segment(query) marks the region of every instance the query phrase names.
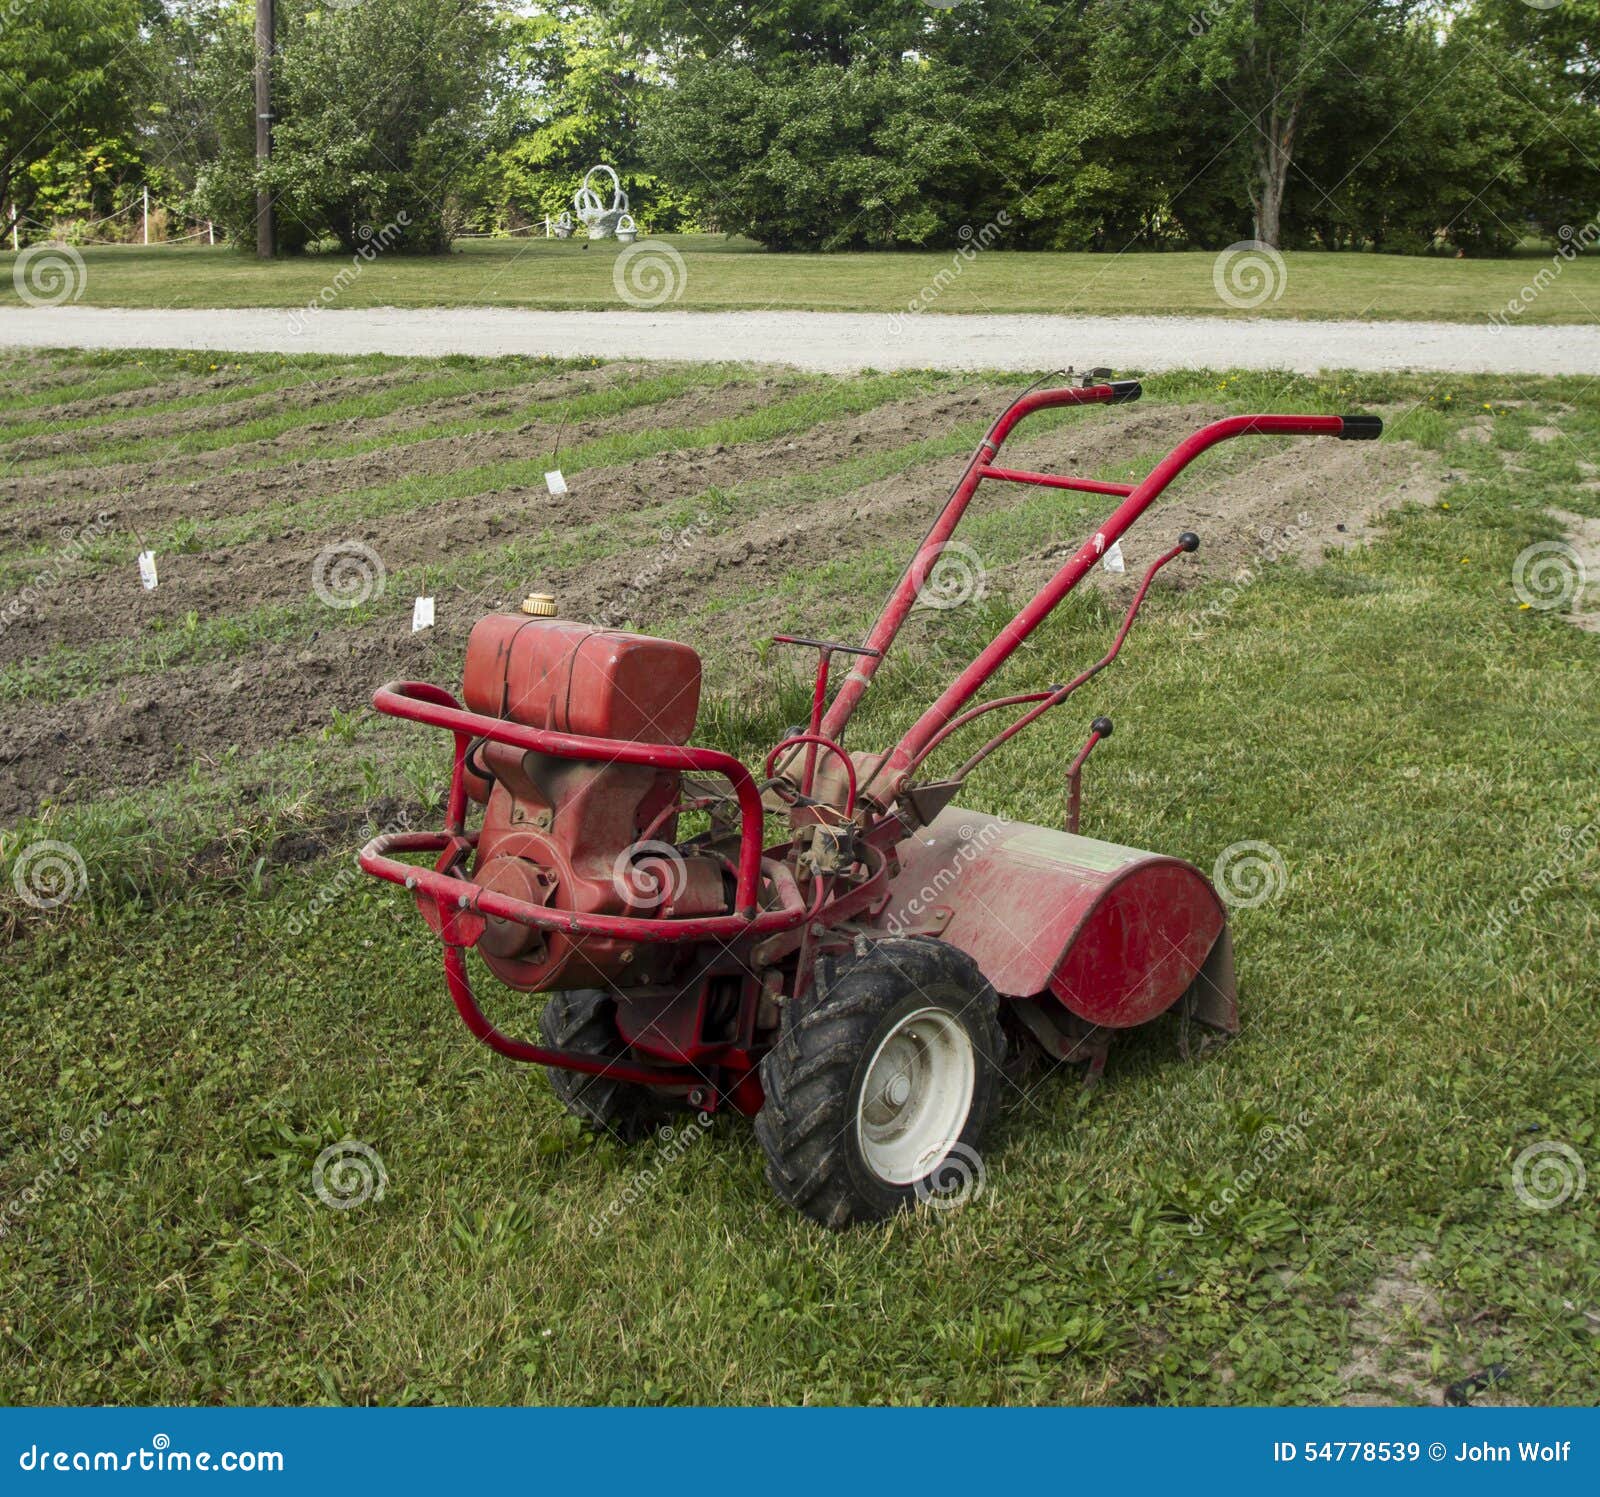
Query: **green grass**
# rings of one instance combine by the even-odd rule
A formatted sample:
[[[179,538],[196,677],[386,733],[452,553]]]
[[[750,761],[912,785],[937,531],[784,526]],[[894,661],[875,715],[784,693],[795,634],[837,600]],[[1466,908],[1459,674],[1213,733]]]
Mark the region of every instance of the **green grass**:
[[[1600,1372],[1596,996],[1598,639],[1516,601],[1510,570],[1524,546],[1556,535],[1546,504],[1600,514],[1589,465],[1600,459],[1600,391],[1582,381],[1523,383],[1481,443],[1459,433],[1499,384],[1379,377],[1346,382],[1184,375],[1151,380],[1148,398],[1299,409],[1381,403],[1452,478],[1444,506],[1396,512],[1374,545],[1311,570],[1272,564],[1253,582],[1154,595],[1124,655],[1073,710],[1021,739],[969,786],[968,804],[1052,824],[1060,817],[1060,769],[1094,712],[1118,723],[1088,769],[1085,831],[1212,864],[1233,843],[1269,842],[1286,870],[1277,896],[1233,914],[1245,1031],[1233,1046],[1185,1067],[1161,1025],[1117,1045],[1103,1086],[1087,1099],[1062,1075],[1013,1095],[985,1148],[986,1190],[965,1208],[830,1236],[776,1205],[747,1126],[727,1120],[682,1148],[597,1144],[560,1113],[543,1079],[476,1046],[448,1008],[435,943],[400,893],[354,874],[348,857],[366,819],[436,815],[444,748],[431,736],[366,713],[249,757],[227,752],[171,785],[57,810],[5,836],[1,857],[46,836],[75,846],[89,872],[82,897],[42,915],[3,893],[6,1047],[0,1072],[0,1397],[9,1402],[769,1402],[1307,1402],[1339,1397],[1355,1354],[1369,1352],[1376,1390],[1418,1398],[1494,1362],[1512,1369],[1503,1393],[1525,1402],[1590,1402]],[[867,700],[857,744],[889,740],[1005,612],[994,600],[919,621]],[[752,758],[801,711],[806,682],[774,662],[766,690],[707,702],[698,739]],[[1106,603],[1073,599],[1017,659],[1004,684],[1032,683],[1099,654],[1117,621]],[[388,1175],[382,1200],[334,1212],[311,1191],[318,1154],[347,1137],[375,1147]],[[1588,1164],[1589,1193],[1548,1212],[1525,1208],[1510,1185],[1517,1157],[1539,1143],[1562,1143]],[[973,516],[975,543],[996,567],[1036,550],[1065,514],[1030,496]],[[893,552],[867,538],[859,571],[800,567],[785,585],[784,622],[816,585],[849,583],[839,607],[854,627],[869,618]],[[516,1032],[531,1029],[538,1002],[484,982],[491,1015]],[[758,496],[800,507],[822,486],[882,476],[870,465]],[[1375,1284],[1398,1277],[1419,1291],[1411,1311],[1375,1309]]]
[[[993,248],[968,261],[947,251],[773,255],[737,238],[665,235],[661,241],[683,257],[682,293],[673,308],[706,310],[783,308],[846,311],[902,312],[929,287],[942,287],[927,306],[934,313],[1024,312],[1094,314],[1160,314],[1479,321],[1504,308],[1552,257],[1532,250],[1509,260],[1462,260],[1365,254],[1287,253],[1281,295],[1248,314],[1224,303],[1213,280],[1218,258],[1213,253],[1025,253]],[[335,300],[339,307],[501,306],[576,309],[624,308],[613,281],[615,242],[509,240],[461,241],[449,257],[384,257],[365,265]],[[326,253],[264,264],[225,247],[117,247],[84,249],[83,304],[131,307],[304,307],[316,299],[348,258]],[[1600,314],[1600,255],[1569,263],[1515,320],[1519,323],[1590,323]],[[17,298],[0,253],[0,307]]]

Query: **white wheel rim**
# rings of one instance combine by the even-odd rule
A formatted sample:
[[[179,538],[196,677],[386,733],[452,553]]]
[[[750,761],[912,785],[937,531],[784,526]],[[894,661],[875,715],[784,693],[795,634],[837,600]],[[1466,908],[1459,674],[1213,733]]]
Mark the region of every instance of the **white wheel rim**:
[[[868,1064],[857,1102],[856,1131],[860,1152],[870,1171],[886,1183],[905,1187],[928,1175],[949,1153],[961,1135],[970,1112],[976,1078],[976,1059],[971,1038],[956,1016],[941,1008],[927,1007],[905,1015],[881,1041]]]

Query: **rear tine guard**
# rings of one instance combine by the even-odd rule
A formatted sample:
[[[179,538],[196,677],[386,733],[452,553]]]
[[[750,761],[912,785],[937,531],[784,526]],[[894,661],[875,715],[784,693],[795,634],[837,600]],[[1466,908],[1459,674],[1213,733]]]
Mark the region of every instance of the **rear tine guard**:
[[[1238,1030],[1232,951],[1225,906],[1201,870],[1179,859],[950,806],[900,847],[900,870],[878,924],[891,934],[936,917],[941,938],[967,952],[1002,998],[1031,1005],[1066,1038],[1071,1032],[1055,1004],[1086,1026],[1112,1031],[1138,1027],[1179,1005],[1186,1016],[1228,1035]]]

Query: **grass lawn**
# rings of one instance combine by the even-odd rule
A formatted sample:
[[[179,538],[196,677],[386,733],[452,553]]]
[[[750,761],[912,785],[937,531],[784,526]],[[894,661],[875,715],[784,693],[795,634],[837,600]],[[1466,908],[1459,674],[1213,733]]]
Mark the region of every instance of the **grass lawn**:
[[[731,640],[863,627],[962,449],[1022,379],[923,374],[825,379],[741,369],[144,353],[0,358],[0,577],[23,606],[0,631],[0,749],[26,794],[0,836],[0,1402],[1421,1402],[1494,1363],[1510,1370],[1490,1398],[1585,1403],[1600,1380],[1600,1077],[1596,1017],[1600,868],[1600,637],[1517,599],[1511,574],[1525,548],[1563,535],[1547,506],[1600,520],[1600,390],[1592,382],[1185,374],[1150,379],[1143,403],[1045,423],[1098,477],[1119,478],[1165,449],[1154,435],[1115,449],[1116,423],[1242,410],[1386,410],[1386,442],[1219,449],[1134,530],[1136,567],[1210,489],[1296,481],[1290,467],[1413,461],[1435,486],[1387,513],[1372,544],[1310,566],[1258,556],[1185,590],[1158,586],[1116,667],[973,778],[963,803],[1055,825],[1062,767],[1095,712],[1117,721],[1086,776],[1085,832],[1188,857],[1209,871],[1225,848],[1266,842],[1284,868],[1269,897],[1234,910],[1244,1029],[1236,1043],[1184,1066],[1163,1024],[1119,1043],[1095,1094],[1057,1073],[1008,1094],[974,1202],[832,1236],[775,1202],[748,1127],[730,1119],[631,1150],[591,1137],[561,1111],[542,1076],[477,1046],[449,1009],[434,941],[399,892],[355,873],[351,852],[386,818],[437,816],[443,744],[359,706],[369,688],[398,673],[454,683],[471,619],[538,580],[583,609],[646,576],[638,625],[708,645],[710,690],[697,739],[754,759],[806,700],[804,669],[776,656],[741,679]],[[1012,580],[1094,524],[1101,501],[1034,490],[987,497],[969,532],[993,584],[973,605],[916,617],[852,733],[862,746],[894,736],[1005,615]],[[1102,653],[1121,609],[1098,591],[1076,595],[1011,665],[1006,688],[1050,682]],[[348,537],[383,556],[387,590],[344,612],[311,598],[312,557]],[[311,1184],[319,1154],[349,1138],[382,1157],[382,1198],[329,1210]],[[65,903],[38,910],[16,885],[42,839],[83,860]],[[269,286],[248,263],[186,256],[199,285]],[[486,1007],[511,1032],[531,1029],[538,1002],[484,982]],[[361,278],[483,271],[493,250],[436,267],[395,264]],[[173,279],[174,261],[133,253],[105,275]],[[1572,1187],[1531,1206],[1516,1187],[1548,1164]],[[411,597],[437,595],[439,627],[410,635]],[[157,550],[161,587],[140,593],[134,554]],[[554,502],[539,476],[555,459],[574,492]],[[724,254],[736,277],[776,262]]]
[[[1542,251],[1504,260],[1458,260],[1360,254],[1288,253],[1278,296],[1247,312],[1224,302],[1213,279],[1218,257],[1209,253],[1123,254],[1013,253],[994,248],[965,261],[948,252],[771,255],[746,241],[715,236],[667,236],[661,241],[683,256],[682,294],[672,307],[701,310],[786,308],[894,312],[921,298],[929,311],[975,313],[1150,314],[1479,321],[1502,309],[1553,260]],[[328,306],[509,306],[557,309],[597,309],[625,307],[612,281],[615,242],[520,240],[462,241],[448,258],[379,257],[351,277],[348,257],[331,253],[263,264],[225,247],[98,247],[84,250],[83,304],[129,307],[293,307],[318,302],[341,270],[346,278]],[[1600,320],[1600,255],[1569,264],[1515,317],[1516,323],[1582,323]],[[0,282],[0,307],[17,295],[8,274]]]

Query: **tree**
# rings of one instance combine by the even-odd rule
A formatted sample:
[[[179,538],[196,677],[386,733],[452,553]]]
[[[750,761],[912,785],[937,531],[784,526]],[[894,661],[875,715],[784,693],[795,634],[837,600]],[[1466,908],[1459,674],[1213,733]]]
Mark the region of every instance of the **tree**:
[[[444,252],[459,212],[457,191],[474,163],[484,156],[499,34],[486,0],[366,0],[344,5],[295,0],[280,6],[274,88],[274,155],[263,169],[253,155],[253,100],[237,83],[249,75],[250,39],[237,17],[219,32],[201,73],[216,119],[217,156],[197,174],[195,197],[203,212],[226,225],[236,242],[254,241],[255,190],[264,183],[274,194],[280,249],[290,253],[320,238],[333,237],[349,252],[367,249],[376,237],[382,248],[398,252]]]
[[[466,186],[479,228],[516,227],[570,210],[573,191],[589,167],[601,161],[616,167],[629,192],[633,215],[646,230],[674,230],[694,221],[700,208],[692,184],[678,188],[653,175],[639,153],[640,122],[654,108],[663,85],[661,63],[589,9],[564,7],[504,18],[506,46],[489,134],[491,149]]]
[[[944,242],[954,237],[984,167],[965,131],[948,123],[962,102],[958,77],[941,66],[900,62],[773,64],[761,68],[723,61],[688,63],[644,123],[641,142],[647,158],[668,181],[699,191],[723,228],[747,233],[773,248],[855,248]]]
[[[1236,0],[1204,10],[1190,24],[1194,36],[1185,52],[1201,87],[1220,96],[1231,108],[1249,154],[1246,189],[1252,206],[1254,239],[1278,247],[1297,145],[1305,133],[1325,118],[1337,114],[1364,77],[1390,69],[1416,0],[1320,0],[1314,4],[1285,4],[1280,0]]]
[[[1474,6],[1469,24],[1476,25],[1479,40],[1518,51],[1544,68],[1555,79],[1563,80],[1575,98],[1591,106],[1600,106],[1600,0],[1561,0],[1555,5],[1534,5],[1525,0],[1481,0]]]
[[[134,0],[28,0],[28,4],[9,6],[0,29],[0,201],[14,202],[19,175],[66,142],[86,149],[94,131],[116,129],[125,119],[125,102],[114,68],[120,57],[136,44],[138,15]]]

